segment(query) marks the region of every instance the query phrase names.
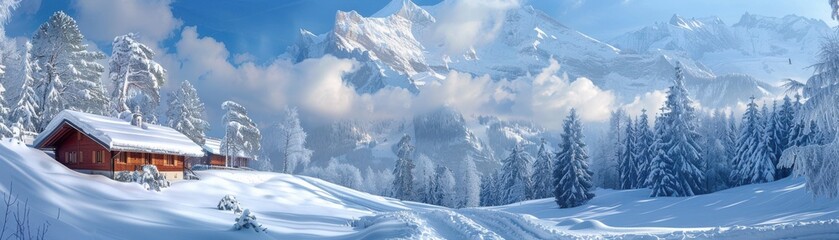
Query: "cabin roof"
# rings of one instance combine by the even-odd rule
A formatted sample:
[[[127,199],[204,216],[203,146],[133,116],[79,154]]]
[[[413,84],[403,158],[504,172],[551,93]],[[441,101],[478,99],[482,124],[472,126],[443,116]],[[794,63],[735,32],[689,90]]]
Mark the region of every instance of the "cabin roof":
[[[40,148],[47,148],[55,146],[60,138],[56,137],[66,133],[68,128],[73,128],[85,134],[111,151],[141,152],[176,155],[192,157],[200,157],[204,156],[203,148],[181,133],[169,127],[145,123],[145,127],[134,126],[129,122],[122,119],[91,114],[68,110],[64,110],[55,116],[43,132],[36,137],[34,145]]]
[[[209,138],[205,138],[205,143],[202,147],[205,151],[214,155],[223,155],[221,152],[221,139],[211,138],[207,137]],[[236,157],[247,158],[251,158],[247,156],[247,155],[240,151],[240,152],[236,154],[235,153]]]

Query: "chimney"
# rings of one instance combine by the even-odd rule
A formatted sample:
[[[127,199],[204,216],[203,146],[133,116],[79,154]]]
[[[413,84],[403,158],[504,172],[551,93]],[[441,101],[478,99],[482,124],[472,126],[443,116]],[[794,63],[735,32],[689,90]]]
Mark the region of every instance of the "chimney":
[[[139,109],[139,107],[135,107],[135,109],[133,113],[132,112],[131,125],[132,125],[140,127],[143,127],[143,123],[142,114]]]

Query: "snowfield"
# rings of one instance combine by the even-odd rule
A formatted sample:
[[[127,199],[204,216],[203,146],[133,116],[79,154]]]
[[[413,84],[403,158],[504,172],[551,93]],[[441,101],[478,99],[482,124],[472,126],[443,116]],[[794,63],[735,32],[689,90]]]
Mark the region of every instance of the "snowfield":
[[[649,190],[597,190],[597,195],[589,204],[569,209],[558,209],[552,199],[533,200],[505,206],[455,210],[367,194],[312,178],[275,173],[215,170],[198,172],[202,180],[177,182],[160,192],[147,192],[139,184],[115,182],[104,177],[77,173],[52,160],[49,156],[15,141],[4,139],[0,145],[0,192],[7,194],[11,191],[30,204],[33,225],[49,221],[48,239],[393,239],[553,239],[608,238],[634,239],[667,238],[764,239],[787,238],[814,239],[839,238],[839,200],[814,199],[805,191],[802,179],[787,179],[772,183],[744,186],[706,195],[681,198],[648,198]],[[243,208],[250,209],[268,232],[258,233],[248,229],[240,231],[232,230],[236,215],[231,211],[220,211],[215,206],[227,194],[234,194]]]

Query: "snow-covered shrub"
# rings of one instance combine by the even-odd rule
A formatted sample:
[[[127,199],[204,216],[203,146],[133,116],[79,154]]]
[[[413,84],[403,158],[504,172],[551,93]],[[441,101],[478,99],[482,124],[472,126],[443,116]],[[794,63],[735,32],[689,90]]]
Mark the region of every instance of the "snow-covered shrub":
[[[142,185],[146,190],[150,190],[159,191],[163,188],[169,187],[170,183],[158,170],[156,166],[152,165],[142,165],[142,171],[128,171],[118,172],[115,177],[115,180],[123,182],[135,182]]]
[[[217,208],[220,210],[230,211],[231,209],[235,213],[237,214],[242,212],[242,208],[240,207],[239,203],[235,197],[236,196],[230,195],[225,195],[220,201],[218,204]]]
[[[253,229],[257,232],[263,232],[268,229],[259,224],[256,218],[249,209],[245,209],[240,216],[236,218],[236,222],[233,227],[237,230],[248,229]]]

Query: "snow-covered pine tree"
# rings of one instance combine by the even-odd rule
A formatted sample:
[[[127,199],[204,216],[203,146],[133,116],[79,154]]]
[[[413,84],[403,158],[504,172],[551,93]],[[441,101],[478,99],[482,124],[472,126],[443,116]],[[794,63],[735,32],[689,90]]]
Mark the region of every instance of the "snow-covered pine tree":
[[[670,196],[674,196],[676,193],[676,189],[680,187],[678,182],[675,178],[673,168],[674,170],[673,161],[667,153],[666,143],[667,145],[667,139],[662,138],[666,136],[666,131],[663,119],[659,116],[658,116],[654,126],[655,134],[655,140],[651,148],[651,152],[653,157],[650,162],[650,172],[647,179],[645,181],[645,185],[652,189],[651,197]]]
[[[530,178],[532,174],[531,171],[532,157],[523,148],[520,144],[516,144],[511,150],[510,155],[502,162],[502,166],[499,178],[500,195],[498,204],[503,205],[531,199],[532,195],[532,182]]]
[[[10,109],[9,109],[5,99],[5,89],[3,86],[2,82],[0,82],[0,138],[5,138],[12,137],[13,134],[11,130],[9,122],[8,123]]]
[[[804,120],[798,120],[800,121],[796,123],[795,122],[790,131],[789,140],[789,141],[790,146],[804,146],[808,145],[809,140],[807,139],[807,135],[805,130],[806,126],[803,121]]]
[[[225,134],[221,142],[220,150],[226,157],[226,166],[230,165],[232,158],[242,155],[252,157],[257,156],[261,148],[261,134],[255,123],[249,117],[246,108],[235,102],[231,101],[226,101],[222,103],[222,109],[226,111],[222,121],[225,127]]]
[[[65,109],[69,109],[103,115],[108,112],[109,99],[106,95],[100,79],[105,67],[96,62],[106,57],[100,52],[87,50],[84,37],[79,30],[75,20],[63,12],[59,11],[52,15],[46,23],[42,24],[32,37],[32,55],[35,59],[39,67],[38,75],[40,76],[35,85],[40,109],[39,114],[43,120],[38,130],[41,131],[57,113]]]
[[[413,188],[415,195],[414,201],[426,203],[432,203],[431,196],[433,189],[433,183],[435,179],[436,167],[431,159],[427,156],[423,154],[420,154],[414,161],[414,166],[412,174],[414,187]]]
[[[781,112],[777,108],[777,104],[774,100],[772,109],[765,118],[764,129],[767,150],[773,166],[777,166],[780,158],[785,147],[782,141],[786,136],[782,130],[781,121]],[[780,172],[775,168],[774,179],[779,179]]]
[[[205,132],[210,128],[209,124],[205,119],[205,107],[198,95],[197,91],[189,81],[184,81],[179,89],[169,93],[169,97],[168,108],[166,114],[169,126],[185,135],[197,144],[202,145],[205,143]]]
[[[431,199],[430,203],[435,205],[449,207],[455,207],[455,200],[454,196],[455,184],[455,180],[452,173],[450,169],[444,166],[438,166],[435,172],[434,176],[434,181],[432,181],[432,190]]]
[[[481,206],[495,206],[497,201],[496,202],[498,188],[497,187],[497,174],[493,173],[488,173],[481,177],[481,187],[480,198]]]
[[[459,169],[460,173],[456,175],[460,178],[457,182],[455,194],[457,198],[457,204],[454,206],[459,208],[470,207],[476,207],[480,205],[481,179],[472,156],[467,154],[466,158],[462,162]]]
[[[646,183],[646,181],[649,176],[651,169],[651,164],[654,154],[652,146],[655,144],[655,137],[653,132],[650,128],[646,109],[643,109],[641,114],[636,122],[635,131],[636,135],[636,139],[635,141],[636,145],[633,149],[635,152],[636,157],[635,157],[638,164],[638,179],[635,181],[640,185],[637,187],[650,187]]]
[[[827,133],[823,132],[819,127],[818,122],[814,120],[811,120],[809,126],[809,130],[806,135],[807,137],[806,136],[807,142],[806,140],[807,145],[820,145],[825,143],[827,136],[826,138]]]
[[[635,128],[631,119],[626,122],[624,138],[625,138],[625,142],[622,147],[623,147],[621,156],[622,158],[619,165],[620,181],[620,189],[633,189],[638,188],[640,184],[637,183],[638,177],[638,165],[636,151],[634,148],[637,146],[636,141],[637,134]]]
[[[729,164],[730,160],[727,155],[727,146],[725,146],[728,136],[728,131],[726,115],[723,111],[717,111],[711,116],[706,116],[701,123],[701,132],[704,137],[702,148],[704,151],[703,156],[707,159],[705,171],[706,181],[705,189],[709,192],[713,192],[725,189],[729,187],[730,172],[731,168]]]
[[[31,132],[36,132],[39,125],[40,117],[38,114],[39,105],[35,93],[35,82],[36,72],[38,72],[38,65],[33,60],[31,53],[32,44],[26,41],[23,57],[24,64],[22,73],[21,86],[20,92],[13,111],[12,112],[10,118],[10,122],[15,125],[21,130]]]
[[[394,178],[391,193],[392,191],[393,197],[403,200],[413,200],[414,195],[413,184],[413,179],[412,172],[414,165],[412,158],[414,147],[411,143],[411,136],[405,135],[397,144],[397,149],[396,154],[397,158],[396,165],[393,171]]]
[[[703,171],[698,167],[702,166],[702,150],[698,143],[701,137],[696,130],[698,124],[692,102],[685,87],[681,64],[677,62],[674,85],[669,89],[661,117],[657,121],[661,121],[661,133],[657,132],[658,146],[658,155],[663,154],[667,156],[656,156],[661,161],[653,164],[662,167],[671,167],[668,171],[672,174],[673,180],[658,174],[655,180],[662,182],[654,183],[653,196],[692,196],[704,192],[704,178]]]
[[[765,135],[766,131],[764,129],[765,123],[757,109],[757,105],[752,97],[752,101],[748,104],[746,112],[744,114],[740,137],[738,141],[738,149],[732,174],[732,182],[738,185],[741,185],[774,181],[775,168],[769,155],[769,149],[767,146],[768,139]]]
[[[556,167],[554,173],[554,183],[555,187],[554,192],[555,200],[560,208],[569,208],[583,205],[595,196],[592,192],[594,188],[592,177],[593,172],[588,168],[588,156],[586,146],[583,141],[582,126],[575,109],[571,109],[570,113],[564,122],[563,129],[559,146],[560,151],[556,155]]]
[[[554,154],[552,154],[548,148],[548,144],[546,140],[542,139],[537,153],[536,160],[533,167],[533,174],[532,178],[533,184],[533,198],[538,199],[547,198],[553,196],[553,190],[555,189],[553,175],[555,163],[554,162]]]
[[[153,60],[155,53],[150,48],[136,40],[137,36],[133,32],[129,34],[115,37],[113,41],[112,52],[109,62],[109,78],[114,85],[110,95],[114,101],[111,104],[112,115],[116,116],[133,109],[138,108],[144,113],[143,120],[150,123],[157,123],[156,109],[161,103],[160,90],[166,81],[166,71],[160,64]]]
[[[313,151],[305,147],[307,134],[301,126],[297,110],[296,108],[287,108],[285,110],[284,118],[282,122],[278,124],[277,134],[275,137],[279,138],[277,148],[282,157],[283,164],[282,169],[282,173],[295,173],[299,167],[305,167],[310,162]]]

